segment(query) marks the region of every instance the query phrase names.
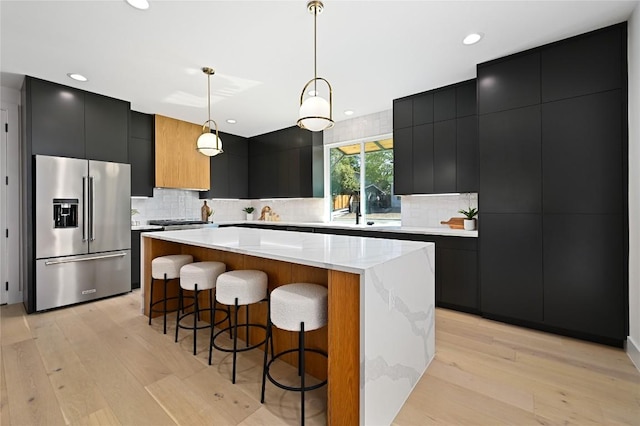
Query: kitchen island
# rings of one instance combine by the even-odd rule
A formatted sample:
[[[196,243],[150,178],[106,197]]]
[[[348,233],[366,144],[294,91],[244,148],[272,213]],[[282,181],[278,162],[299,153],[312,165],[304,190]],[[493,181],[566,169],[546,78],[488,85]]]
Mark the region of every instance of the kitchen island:
[[[143,233],[143,252],[141,258],[143,282],[143,308],[147,314],[150,265],[154,257],[170,254],[192,254],[195,261],[215,260],[227,263],[227,270],[244,269],[261,269],[269,275],[269,289],[292,282],[314,282],[328,287],[328,327],[309,333],[309,345],[328,350],[329,356],[325,367],[321,361],[310,362],[306,372],[319,378],[328,376],[327,424],[390,424],[435,355],[434,307],[435,248],[433,243],[368,238],[336,235],[324,235],[272,230],[236,228],[225,228]],[[253,310],[251,322],[265,320],[266,310]],[[277,346],[292,340],[282,334],[274,336]]]

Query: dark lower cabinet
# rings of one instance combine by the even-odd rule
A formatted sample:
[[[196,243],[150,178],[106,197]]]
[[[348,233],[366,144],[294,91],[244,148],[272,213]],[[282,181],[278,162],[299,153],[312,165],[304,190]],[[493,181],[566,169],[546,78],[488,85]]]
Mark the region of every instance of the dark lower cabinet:
[[[138,230],[132,230],[131,233],[131,286],[132,290],[136,289],[141,287],[140,278],[140,262],[141,252],[140,239],[140,235],[142,231]]]
[[[621,340],[626,339],[624,313],[627,309],[625,302],[625,287],[619,284],[624,281],[624,270],[625,266],[623,249],[620,243],[623,237],[624,227],[622,215],[575,215],[560,214],[543,216],[544,288],[544,323],[550,326],[571,330],[578,333],[593,335],[608,339]]]
[[[478,275],[478,255],[476,238],[456,237],[439,237],[436,243],[436,296],[437,305],[467,312],[480,313]]]
[[[484,315],[541,323],[543,319],[542,216],[538,214],[498,214],[484,213],[479,221],[480,245],[479,253],[480,257],[481,308]]]

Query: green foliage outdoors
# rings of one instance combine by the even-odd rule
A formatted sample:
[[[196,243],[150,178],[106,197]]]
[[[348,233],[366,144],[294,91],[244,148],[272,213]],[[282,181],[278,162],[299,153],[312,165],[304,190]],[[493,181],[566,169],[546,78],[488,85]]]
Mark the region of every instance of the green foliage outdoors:
[[[330,149],[331,161],[331,195],[350,194],[360,190],[360,186],[359,179],[361,170],[359,154],[346,155],[337,149]],[[374,184],[378,189],[388,194],[391,193],[393,181],[393,150],[382,150],[373,152],[366,153],[366,171],[365,180],[366,186]]]

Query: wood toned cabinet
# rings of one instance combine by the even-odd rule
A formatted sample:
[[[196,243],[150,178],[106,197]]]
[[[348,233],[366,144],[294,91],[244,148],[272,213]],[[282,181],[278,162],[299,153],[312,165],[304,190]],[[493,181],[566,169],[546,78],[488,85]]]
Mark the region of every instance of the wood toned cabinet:
[[[156,187],[167,188],[210,190],[210,158],[196,151],[196,142],[203,128],[199,125],[159,115],[155,115],[155,181]]]

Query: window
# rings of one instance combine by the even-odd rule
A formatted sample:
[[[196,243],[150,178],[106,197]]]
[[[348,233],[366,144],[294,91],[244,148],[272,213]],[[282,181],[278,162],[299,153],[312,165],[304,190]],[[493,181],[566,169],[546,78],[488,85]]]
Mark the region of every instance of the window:
[[[400,221],[400,197],[393,194],[393,139],[389,136],[371,140],[367,140],[328,145],[328,167],[331,221],[356,223],[356,213],[360,211],[359,223]]]

